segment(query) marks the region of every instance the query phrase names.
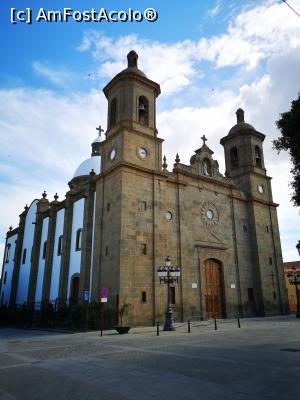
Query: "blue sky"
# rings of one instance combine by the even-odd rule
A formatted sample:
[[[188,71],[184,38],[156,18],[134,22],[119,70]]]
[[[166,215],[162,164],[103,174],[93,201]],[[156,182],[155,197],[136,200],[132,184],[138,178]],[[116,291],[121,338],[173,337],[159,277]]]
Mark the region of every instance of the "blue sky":
[[[223,173],[224,169],[223,149],[218,142],[235,123],[235,109],[244,107],[246,120],[267,135],[264,147],[268,175],[272,176],[274,201],[281,203],[278,211],[284,260],[298,259],[295,246],[299,238],[300,212],[289,203],[289,155],[274,153],[271,142],[278,134],[275,125],[280,113],[288,110],[299,89],[300,33],[300,19],[281,1],[272,0],[230,1],[221,0],[201,1],[163,1],[25,0],[2,0],[0,4],[0,27],[1,53],[0,76],[0,250],[2,254],[7,227],[18,224],[18,216],[26,203],[30,203],[33,198],[39,198],[45,188],[50,199],[58,191],[61,200],[68,188],[67,184],[79,163],[90,155],[90,143],[96,135],[95,127],[100,124],[106,127],[106,103],[102,90],[105,84],[126,65],[126,55],[133,47],[139,54],[139,66],[149,77],[161,84],[162,94],[158,101],[158,127],[160,136],[165,139],[164,150],[170,167],[178,151],[182,161],[188,163],[190,157],[201,142],[200,137],[205,134]],[[32,25],[22,23],[10,24],[10,7],[21,10],[27,7],[32,8],[34,16],[41,7],[47,10],[61,10],[66,6],[80,11],[103,7],[109,10],[126,10],[130,7],[142,11],[151,6],[158,12],[158,21],[135,23],[92,23],[39,23],[34,21]],[[300,0],[289,0],[290,4],[300,13]]]

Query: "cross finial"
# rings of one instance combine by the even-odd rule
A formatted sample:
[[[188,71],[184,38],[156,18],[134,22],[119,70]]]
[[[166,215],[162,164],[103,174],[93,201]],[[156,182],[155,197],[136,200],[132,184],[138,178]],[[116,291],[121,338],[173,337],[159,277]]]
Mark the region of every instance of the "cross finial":
[[[104,129],[102,129],[101,125],[98,125],[100,126],[95,129],[99,132],[98,135],[100,137],[101,137],[101,133],[104,132]]]
[[[205,143],[207,140],[204,134],[201,138],[203,141],[203,145],[205,145]]]

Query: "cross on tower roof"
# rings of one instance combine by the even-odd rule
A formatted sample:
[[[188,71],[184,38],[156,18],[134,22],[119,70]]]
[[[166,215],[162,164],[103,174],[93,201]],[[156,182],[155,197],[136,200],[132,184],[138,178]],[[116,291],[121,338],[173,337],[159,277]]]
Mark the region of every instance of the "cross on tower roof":
[[[205,143],[207,140],[204,134],[201,138],[203,141],[203,145],[205,145]]]
[[[99,127],[98,127],[95,129],[99,131],[99,137],[101,137],[101,133],[104,132],[104,128],[103,130],[100,124]]]

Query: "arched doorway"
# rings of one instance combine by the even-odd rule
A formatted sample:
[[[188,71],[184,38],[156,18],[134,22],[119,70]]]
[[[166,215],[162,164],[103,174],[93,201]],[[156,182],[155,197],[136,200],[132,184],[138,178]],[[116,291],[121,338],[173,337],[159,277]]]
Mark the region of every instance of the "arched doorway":
[[[223,287],[222,264],[217,260],[213,259],[209,259],[204,262],[205,284],[205,300],[206,306],[207,318],[225,318],[224,292]]]
[[[71,293],[70,299],[70,303],[73,305],[78,304],[79,292],[79,283],[80,279],[79,278],[79,274],[75,274],[71,279],[71,288],[70,295]]]

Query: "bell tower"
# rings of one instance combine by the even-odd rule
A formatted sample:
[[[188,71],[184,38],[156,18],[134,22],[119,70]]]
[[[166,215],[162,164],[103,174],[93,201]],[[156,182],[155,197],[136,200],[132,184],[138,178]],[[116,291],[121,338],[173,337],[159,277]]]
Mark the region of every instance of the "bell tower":
[[[230,130],[227,136],[223,137],[220,142],[223,146],[225,151],[226,173],[227,176],[232,178],[246,172],[254,172],[258,174],[266,175],[265,165],[264,167],[263,149],[262,145],[265,138],[265,135],[259,132],[251,125],[244,120],[244,111],[240,108],[236,111],[237,123]]]
[[[105,86],[103,90],[108,102],[107,129],[107,138],[121,127],[125,127],[140,131],[153,136],[157,136],[156,123],[156,99],[160,93],[160,86],[155,82],[147,78],[145,74],[138,68],[138,54],[133,50],[128,53],[127,57],[128,67],[118,74]]]
[[[160,93],[160,85],[149,79],[138,67],[138,54],[133,50],[127,54],[127,68],[119,73],[105,86],[103,90],[108,102],[107,125],[106,140],[101,143],[102,169],[105,171],[116,166],[120,163],[128,163],[141,167],[153,170],[161,170],[161,145],[163,140],[157,137],[156,118],[156,99]]]

